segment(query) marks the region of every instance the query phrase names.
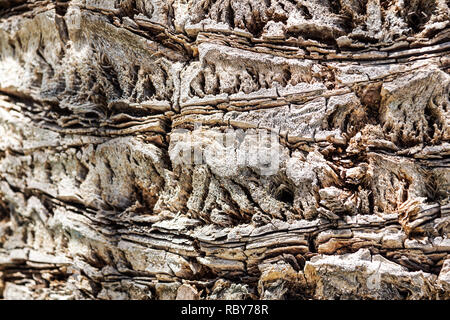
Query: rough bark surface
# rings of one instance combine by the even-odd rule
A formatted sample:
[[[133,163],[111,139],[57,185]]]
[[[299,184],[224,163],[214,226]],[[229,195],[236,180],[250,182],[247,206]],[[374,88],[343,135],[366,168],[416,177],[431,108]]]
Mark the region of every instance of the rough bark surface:
[[[70,1],[22,0],[0,0],[0,297],[7,299],[428,299],[448,299],[450,291],[449,129],[450,95],[450,0],[74,0]],[[236,163],[233,157],[243,145],[264,145],[248,133],[276,133],[281,159],[276,173],[263,176],[252,163]],[[176,163],[180,146],[201,154],[207,147],[219,152],[203,154],[203,163]],[[218,143],[231,127],[244,137],[231,145]]]

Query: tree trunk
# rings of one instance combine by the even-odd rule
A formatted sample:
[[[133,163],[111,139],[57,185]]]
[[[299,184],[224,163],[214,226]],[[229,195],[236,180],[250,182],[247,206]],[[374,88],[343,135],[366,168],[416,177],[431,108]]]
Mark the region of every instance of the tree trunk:
[[[450,2],[446,0],[87,0],[56,1],[36,0],[0,1],[0,298],[13,299],[448,299],[450,295],[449,127],[450,97]]]

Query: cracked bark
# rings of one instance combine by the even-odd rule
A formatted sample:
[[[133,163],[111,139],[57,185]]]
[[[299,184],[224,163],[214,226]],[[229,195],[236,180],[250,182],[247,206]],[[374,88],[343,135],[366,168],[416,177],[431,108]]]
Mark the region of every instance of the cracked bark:
[[[0,1],[0,297],[35,299],[449,299],[450,285],[449,147],[450,61],[449,0],[240,1],[236,0],[138,0]],[[244,134],[270,132],[277,135],[281,161],[278,171],[270,176],[261,175],[253,165],[233,162],[229,154],[205,155],[204,164],[179,165],[174,158],[189,136],[191,151],[201,154],[209,145],[221,152],[223,146],[213,144],[232,127]],[[242,145],[262,144],[243,134],[243,140],[227,149],[237,153]],[[195,129],[195,123],[202,123],[202,130]]]

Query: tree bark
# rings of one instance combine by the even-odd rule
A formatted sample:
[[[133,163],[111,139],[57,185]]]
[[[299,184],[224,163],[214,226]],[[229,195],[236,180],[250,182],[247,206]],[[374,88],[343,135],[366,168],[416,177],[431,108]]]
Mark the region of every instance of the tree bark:
[[[0,299],[448,299],[450,295],[449,127],[450,97],[450,1],[444,0],[134,0],[0,1]]]

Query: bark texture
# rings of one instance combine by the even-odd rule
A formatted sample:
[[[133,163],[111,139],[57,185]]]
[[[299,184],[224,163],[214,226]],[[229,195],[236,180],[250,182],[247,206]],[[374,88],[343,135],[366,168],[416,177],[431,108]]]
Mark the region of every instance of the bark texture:
[[[34,0],[0,0],[0,297],[10,299],[450,299],[449,125],[450,121],[450,0],[82,0],[60,1]],[[255,165],[233,161],[243,145],[265,145],[248,133],[276,133],[280,159],[278,171],[264,176]],[[204,156],[201,163],[177,163],[177,151],[185,149]],[[229,146],[218,142],[232,127],[243,137]],[[207,147],[218,153],[204,153]]]

